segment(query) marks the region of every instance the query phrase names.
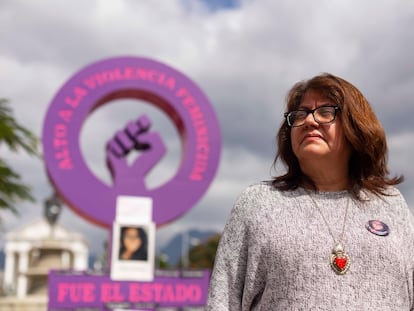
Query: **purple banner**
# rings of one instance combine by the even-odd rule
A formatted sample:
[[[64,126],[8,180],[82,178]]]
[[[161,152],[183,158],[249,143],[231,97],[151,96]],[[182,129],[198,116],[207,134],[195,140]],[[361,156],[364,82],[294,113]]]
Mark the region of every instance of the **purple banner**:
[[[71,272],[63,272],[53,271],[49,273],[49,295],[48,311],[86,310],[113,310],[117,309],[138,310],[161,310],[168,307],[171,311],[175,307],[179,308],[188,307],[188,310],[202,310],[206,302],[210,276],[209,270],[201,270],[193,271],[189,270],[172,276],[158,276],[151,282],[138,282],[112,281],[108,275],[92,275],[85,273],[72,274]]]

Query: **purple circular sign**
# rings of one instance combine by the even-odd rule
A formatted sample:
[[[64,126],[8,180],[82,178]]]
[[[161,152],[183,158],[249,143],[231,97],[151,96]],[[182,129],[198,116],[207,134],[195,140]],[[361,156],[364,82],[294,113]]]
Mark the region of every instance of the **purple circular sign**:
[[[53,99],[46,114],[42,137],[45,161],[48,175],[62,199],[76,212],[90,221],[109,228],[115,219],[116,198],[121,195],[151,197],[153,201],[153,220],[158,226],[170,222],[192,208],[203,195],[212,181],[218,168],[221,145],[219,124],[213,109],[203,92],[186,76],[170,67],[150,59],[134,57],[121,57],[108,59],[94,63],[84,68],[69,79],[61,88]],[[151,129],[151,120],[143,115],[125,125],[112,137],[108,137],[106,149],[96,151],[106,153],[106,158],[113,182],[112,186],[107,185],[97,178],[88,168],[80,150],[80,132],[85,120],[92,111],[112,100],[122,98],[144,99],[164,111],[175,125],[180,135],[183,151],[180,167],[172,179],[154,189],[147,189],[144,182],[145,175],[154,167],[167,151],[160,135]],[[126,155],[133,150],[137,150],[141,153],[132,164],[127,164]]]

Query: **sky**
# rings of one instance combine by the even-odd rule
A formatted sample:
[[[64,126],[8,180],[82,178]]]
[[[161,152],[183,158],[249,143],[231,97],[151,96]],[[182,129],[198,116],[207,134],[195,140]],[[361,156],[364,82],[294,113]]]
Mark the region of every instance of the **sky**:
[[[162,246],[175,234],[192,229],[221,231],[236,198],[245,187],[258,181],[270,179],[275,173],[272,164],[275,153],[275,134],[282,121],[286,93],[296,82],[326,72],[342,77],[357,86],[370,102],[386,132],[389,150],[389,167],[392,175],[403,174],[406,182],[398,186],[410,207],[414,211],[414,167],[410,164],[414,156],[414,60],[414,32],[411,25],[414,20],[414,2],[398,0],[340,0],[332,1],[250,0],[246,1],[170,0],[135,1],[131,0],[106,1],[102,0],[80,1],[45,0],[41,1],[1,0],[0,6],[0,97],[9,99],[17,120],[41,138],[43,123],[50,102],[61,86],[75,73],[91,63],[112,57],[133,56],[149,58],[165,64],[183,73],[200,87],[213,105],[220,123],[222,139],[222,154],[217,174],[205,195],[188,213],[157,231],[157,246]],[[146,102],[135,100],[119,100],[93,112],[83,127],[80,144],[85,159],[93,173],[104,182],[109,182],[110,178],[104,159],[104,145],[108,137],[134,116],[146,113],[157,122],[160,134],[167,143],[168,155],[149,175],[147,182],[154,187],[171,178],[179,166],[180,153],[179,138],[168,117]],[[52,194],[53,190],[47,178],[43,161],[21,153],[13,154],[0,145],[1,156],[20,173],[25,183],[31,186],[37,203],[19,203],[20,217],[3,210],[0,216],[3,222],[2,233],[19,228],[42,216],[44,200]],[[108,237],[107,230],[92,224],[76,215],[71,209],[64,207],[59,223],[69,229],[81,232],[89,242],[92,252],[102,252],[102,241]]]

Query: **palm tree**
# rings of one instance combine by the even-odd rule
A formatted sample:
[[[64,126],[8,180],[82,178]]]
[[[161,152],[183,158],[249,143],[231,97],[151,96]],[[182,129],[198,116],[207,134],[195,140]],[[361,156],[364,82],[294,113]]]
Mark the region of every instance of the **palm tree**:
[[[38,140],[35,135],[21,125],[14,119],[11,108],[8,105],[8,100],[0,98],[0,146],[5,145],[10,151],[15,152],[22,150],[31,155],[38,156]],[[0,209],[7,209],[12,211],[13,213],[18,214],[15,204],[20,201],[25,200],[34,201],[34,200],[29,187],[22,182],[21,176],[10,167],[4,160],[0,158]]]

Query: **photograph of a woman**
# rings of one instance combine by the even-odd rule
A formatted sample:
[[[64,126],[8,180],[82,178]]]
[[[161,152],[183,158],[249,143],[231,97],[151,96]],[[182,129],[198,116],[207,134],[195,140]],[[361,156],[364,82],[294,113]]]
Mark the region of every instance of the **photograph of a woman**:
[[[120,242],[119,257],[120,260],[142,260],[146,261],[148,258],[148,240],[146,231],[141,227],[135,227],[127,226],[121,228]]]

